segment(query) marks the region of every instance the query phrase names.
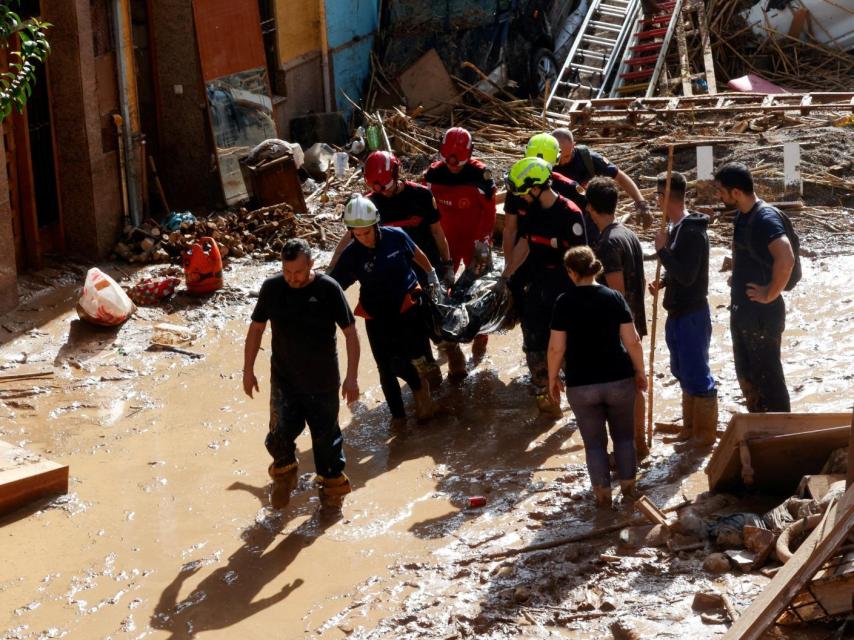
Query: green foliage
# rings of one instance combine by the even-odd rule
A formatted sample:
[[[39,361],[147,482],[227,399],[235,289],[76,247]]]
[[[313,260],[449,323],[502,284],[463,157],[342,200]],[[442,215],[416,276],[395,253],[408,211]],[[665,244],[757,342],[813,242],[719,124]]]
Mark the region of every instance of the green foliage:
[[[50,52],[50,46],[46,38],[46,30],[52,25],[37,19],[22,20],[11,8],[12,3],[19,4],[19,0],[0,0],[0,47],[7,50],[8,70],[0,72],[0,121],[4,120],[15,108],[21,113],[36,81],[35,74],[38,64],[43,64]]]

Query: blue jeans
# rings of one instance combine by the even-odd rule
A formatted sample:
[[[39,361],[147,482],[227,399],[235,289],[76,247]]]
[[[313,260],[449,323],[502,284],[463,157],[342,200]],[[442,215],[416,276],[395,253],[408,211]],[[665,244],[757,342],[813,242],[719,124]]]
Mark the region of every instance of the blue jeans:
[[[670,368],[685,393],[695,396],[716,396],[716,385],[709,368],[709,348],[712,332],[710,310],[707,304],[705,307],[689,313],[675,317],[668,316],[665,326],[665,336],[670,355]]]
[[[584,442],[587,466],[591,484],[595,486],[610,486],[610,471],[607,449],[609,431],[613,444],[619,480],[630,480],[635,478],[637,467],[634,433],[634,405],[637,392],[634,377],[605,383],[568,387],[566,392],[568,401],[577,421]]]
[[[343,449],[343,438],[338,421],[339,402],[337,391],[314,394],[302,394],[290,393],[283,389],[276,373],[271,372],[270,418],[269,431],[265,440],[265,445],[277,466],[283,466],[297,461],[296,452],[296,439],[303,431],[307,422],[311,435],[316,474],[328,478],[337,478],[342,474],[345,464]]]

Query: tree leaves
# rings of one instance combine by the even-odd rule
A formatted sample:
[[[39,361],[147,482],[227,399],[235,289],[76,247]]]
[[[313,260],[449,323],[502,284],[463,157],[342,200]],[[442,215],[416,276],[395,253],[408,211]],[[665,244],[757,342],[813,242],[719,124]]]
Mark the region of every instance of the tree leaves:
[[[50,52],[50,47],[46,37],[46,31],[52,24],[34,18],[23,20],[10,8],[12,3],[19,4],[19,0],[11,0],[0,5],[0,47],[7,50],[8,70],[0,71],[0,122],[9,116],[14,108],[22,113],[36,80],[35,74],[38,65],[43,64]]]

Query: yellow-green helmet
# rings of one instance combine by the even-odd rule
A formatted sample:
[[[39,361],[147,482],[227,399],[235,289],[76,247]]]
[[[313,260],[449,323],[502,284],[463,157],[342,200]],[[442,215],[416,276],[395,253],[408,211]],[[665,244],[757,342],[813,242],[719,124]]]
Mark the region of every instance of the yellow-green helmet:
[[[533,136],[528,143],[525,152],[525,157],[536,157],[541,158],[546,161],[550,166],[556,163],[560,153],[560,148],[558,140],[553,135],[546,133],[541,133]]]
[[[551,177],[551,166],[544,159],[537,157],[526,157],[516,162],[505,177],[505,184],[509,192],[518,195],[523,195],[528,193],[533,186],[542,187],[547,184]]]
[[[344,224],[349,228],[361,228],[370,227],[378,223],[379,219],[377,208],[369,198],[359,195],[354,195],[346,205],[343,220]]]

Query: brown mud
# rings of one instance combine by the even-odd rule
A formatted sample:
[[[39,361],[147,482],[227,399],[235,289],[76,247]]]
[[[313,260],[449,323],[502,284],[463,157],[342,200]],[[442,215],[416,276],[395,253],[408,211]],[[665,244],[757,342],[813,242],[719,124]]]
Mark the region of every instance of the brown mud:
[[[319,518],[308,433],[299,438],[302,480],[286,513],[268,509],[267,454],[262,444],[267,425],[269,331],[257,367],[262,392],[250,401],[241,391],[242,345],[255,291],[277,264],[233,260],[226,272],[227,288],[205,300],[179,295],[163,307],[143,308],[120,329],[98,330],[81,323],[73,310],[80,273],[51,274],[56,287],[32,294],[19,310],[0,319],[0,373],[53,368],[55,377],[36,384],[0,384],[0,438],[70,465],[70,494],[33,505],[0,520],[0,638],[512,638],[603,638],[615,619],[634,624],[643,637],[712,638],[725,630],[724,624],[703,624],[690,605],[695,591],[715,588],[728,593],[738,610],[747,606],[768,578],[730,573],[715,578],[700,569],[706,551],[673,554],[661,549],[616,550],[616,535],[501,560],[481,561],[489,553],[586,531],[631,516],[627,505],[603,514],[592,508],[581,440],[569,410],[559,422],[541,419],[528,392],[519,329],[490,339],[487,357],[460,386],[442,385],[436,394],[444,413],[429,423],[391,431],[367,340],[362,336],[361,401],[340,413],[353,492],[346,499],[343,521]],[[789,312],[784,344],[786,373],[795,410],[842,411],[849,409],[854,345],[854,299],[849,286],[854,254],[804,260],[804,280],[786,297]],[[703,461],[677,454],[657,437],[650,463],[640,471],[640,489],[661,506],[673,505],[706,490]],[[722,420],[742,407],[731,358],[725,274],[716,273],[726,250],[714,249],[712,258],[713,370],[720,383]],[[204,354],[203,359],[146,350],[156,322],[184,323],[201,335],[189,349]],[[680,393],[668,371],[661,318],[656,357],[656,420],[676,418]],[[470,495],[485,495],[487,506],[472,510],[459,506]]]

